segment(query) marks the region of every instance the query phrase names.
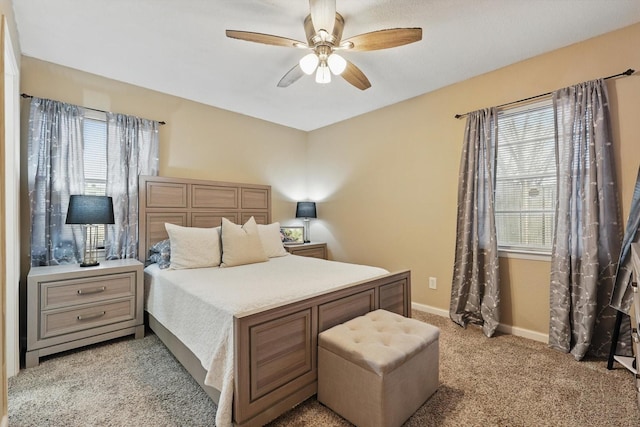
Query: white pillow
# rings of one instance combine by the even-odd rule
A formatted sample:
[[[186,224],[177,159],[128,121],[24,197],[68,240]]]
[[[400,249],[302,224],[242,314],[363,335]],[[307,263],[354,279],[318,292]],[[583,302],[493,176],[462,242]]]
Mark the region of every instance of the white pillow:
[[[263,248],[258,231],[257,225],[253,216],[242,226],[237,225],[223,217],[221,229],[222,250],[222,260],[221,267],[228,267],[260,262],[268,261],[268,258]]]
[[[257,226],[262,245],[266,255],[270,258],[284,256],[288,254],[283,245],[280,233],[280,222],[276,222],[268,225],[257,224]]]
[[[208,228],[184,227],[169,223],[165,223],[165,227],[169,236],[170,241],[171,253],[170,267],[174,269],[181,269],[211,267],[219,266],[221,261],[220,234],[220,227]]]

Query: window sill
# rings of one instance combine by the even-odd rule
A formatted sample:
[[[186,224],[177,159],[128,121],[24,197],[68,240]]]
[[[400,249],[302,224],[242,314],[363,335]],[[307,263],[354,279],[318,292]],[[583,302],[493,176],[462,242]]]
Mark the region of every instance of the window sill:
[[[551,254],[534,252],[528,252],[509,249],[499,249],[498,256],[502,258],[509,258],[529,260],[551,262]]]

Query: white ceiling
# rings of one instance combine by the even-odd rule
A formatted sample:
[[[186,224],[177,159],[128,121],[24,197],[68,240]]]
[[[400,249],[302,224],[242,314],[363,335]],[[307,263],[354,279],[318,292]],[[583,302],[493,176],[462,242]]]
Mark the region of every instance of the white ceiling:
[[[225,29],[231,29],[267,33],[304,41],[303,20],[310,10],[307,0],[13,0],[22,54],[302,130],[309,131],[431,91],[542,53],[614,30],[640,21],[640,0],[337,0],[337,9],[345,19],[344,39],[354,35],[386,28],[419,27],[423,28],[423,41],[387,50],[367,52],[345,52],[343,56],[358,66],[371,81],[372,87],[363,92],[337,77],[328,85],[317,85],[312,77],[306,76],[287,88],[276,87],[279,80],[306,52],[298,49],[264,45],[226,38]]]

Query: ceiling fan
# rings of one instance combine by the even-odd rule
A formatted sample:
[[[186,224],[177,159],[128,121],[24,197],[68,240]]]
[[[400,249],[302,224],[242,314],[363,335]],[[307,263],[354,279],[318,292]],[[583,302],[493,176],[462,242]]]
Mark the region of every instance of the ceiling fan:
[[[315,71],[315,80],[319,83],[329,83],[331,79],[331,74],[340,75],[349,83],[359,89],[364,90],[370,88],[371,84],[363,72],[355,65],[341,56],[338,52],[347,51],[366,51],[377,50],[395,47],[422,40],[422,28],[403,28],[385,29],[358,35],[342,41],[342,36],[344,25],[344,19],[336,10],[336,0],[309,0],[310,6],[310,13],[304,21],[307,43],[279,36],[252,32],[232,30],[226,30],[227,37],[270,45],[300,48],[313,51],[306,55],[292,68],[286,73],[278,83],[278,87],[287,87],[306,74],[311,76]]]

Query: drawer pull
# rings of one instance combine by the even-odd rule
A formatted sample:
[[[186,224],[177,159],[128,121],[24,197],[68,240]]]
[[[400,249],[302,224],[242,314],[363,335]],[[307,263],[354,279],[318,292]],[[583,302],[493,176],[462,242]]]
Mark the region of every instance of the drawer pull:
[[[78,295],[86,295],[100,293],[105,291],[106,289],[105,285],[100,287],[91,289],[78,289],[77,292]]]
[[[86,320],[88,320],[101,317],[105,315],[106,313],[107,312],[103,311],[99,313],[97,313],[86,315],[79,315],[77,316],[77,320],[81,321]]]

